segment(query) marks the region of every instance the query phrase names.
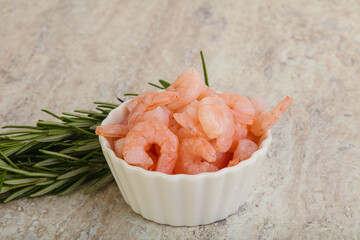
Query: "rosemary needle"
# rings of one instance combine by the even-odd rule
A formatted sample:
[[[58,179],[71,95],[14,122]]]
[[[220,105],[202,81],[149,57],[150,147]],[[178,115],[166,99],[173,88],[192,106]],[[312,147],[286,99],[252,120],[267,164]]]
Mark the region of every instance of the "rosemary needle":
[[[124,96],[138,96],[138,94],[134,93],[125,93]]]

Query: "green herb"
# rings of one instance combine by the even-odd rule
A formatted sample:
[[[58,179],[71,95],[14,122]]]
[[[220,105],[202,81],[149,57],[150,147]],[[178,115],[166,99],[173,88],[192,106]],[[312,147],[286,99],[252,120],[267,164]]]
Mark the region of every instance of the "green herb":
[[[164,87],[156,85],[156,84],[149,82],[148,83],[148,84],[154,87],[161,89],[166,89]]]
[[[201,56],[203,69],[205,82],[206,85],[209,86],[208,78],[207,73],[206,66],[204,58],[203,53],[201,50],[200,53]]]
[[[0,177],[0,193],[2,191],[3,185],[6,178],[7,171],[5,171],[7,170],[3,171]]]
[[[138,96],[138,94],[134,93],[125,93],[124,96]]]
[[[168,82],[164,80],[160,79],[158,80],[161,85],[160,87],[159,85],[149,82],[148,83],[148,84],[154,87],[161,89],[167,89],[171,84]]]
[[[41,110],[57,119],[54,121],[47,121],[39,120],[36,126],[5,126],[6,129],[11,128],[15,129],[0,134],[0,179],[0,201],[6,202],[26,196],[37,197],[46,194],[64,195],[76,190],[76,188],[85,183],[91,181],[95,182],[85,190],[87,194],[99,188],[93,185],[102,187],[106,185],[97,183],[103,183],[106,176],[106,184],[113,180],[110,170],[102,153],[98,138],[94,132],[96,126],[99,126],[110,110],[116,108],[118,104],[103,102],[94,102],[97,111],[81,110],[75,110],[74,113],[64,113],[60,116],[46,110]]]
[[[166,89],[167,88],[171,85],[170,83],[164,80],[160,79],[158,80],[162,86]]]

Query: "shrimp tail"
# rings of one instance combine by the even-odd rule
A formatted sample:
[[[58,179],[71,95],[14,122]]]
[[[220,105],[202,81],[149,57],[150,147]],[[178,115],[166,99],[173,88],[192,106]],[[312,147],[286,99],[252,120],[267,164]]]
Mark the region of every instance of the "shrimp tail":
[[[179,149],[180,161],[177,161],[174,171],[176,173],[195,174],[203,172],[211,172],[219,170],[215,165],[211,164],[216,161],[216,156],[217,158],[216,152],[212,145],[205,139],[201,137],[195,136],[189,136],[182,140],[180,143]]]
[[[244,139],[240,140],[238,145],[235,151],[233,156],[233,160],[230,161],[228,165],[228,167],[231,167],[237,165],[238,163],[251,157],[251,156],[258,148],[257,144],[252,141],[248,139]]]
[[[97,126],[95,132],[98,135],[106,137],[121,137],[119,138],[125,137],[129,130],[128,126],[124,125],[103,125],[101,126]]]
[[[204,160],[208,162],[212,162],[216,161],[216,152],[212,145],[205,139],[201,137],[193,136],[192,136],[183,140],[180,151],[183,153],[191,152],[193,156],[201,156]]]
[[[202,158],[208,162],[215,162],[216,160],[216,152],[214,148],[212,146],[206,139],[202,138],[198,138],[198,141],[195,141],[194,148],[194,152],[201,156]]]
[[[271,128],[280,118],[284,113],[290,106],[292,104],[293,98],[286,96],[283,100],[278,103],[274,108],[265,114],[261,115],[255,122],[251,127],[250,130],[255,136],[259,136],[263,134]]]

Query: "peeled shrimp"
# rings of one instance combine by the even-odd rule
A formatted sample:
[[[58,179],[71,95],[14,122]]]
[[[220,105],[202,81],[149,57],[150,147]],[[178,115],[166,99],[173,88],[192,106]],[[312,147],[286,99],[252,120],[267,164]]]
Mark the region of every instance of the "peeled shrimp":
[[[246,138],[248,134],[248,132],[247,125],[236,123],[235,122],[234,129],[235,131],[233,137],[232,144],[229,150],[230,152],[234,152],[236,149],[240,140]]]
[[[157,164],[158,160],[158,155],[155,154],[151,152],[148,152],[149,157],[152,159],[153,163],[153,164],[148,170],[152,171],[156,171]]]
[[[211,96],[215,96],[219,94],[214,90],[208,87],[206,91],[204,91],[198,96],[197,100],[199,100],[199,101],[204,98],[207,97]]]
[[[147,111],[142,114],[137,115],[137,117],[131,118],[128,122],[129,128],[131,128],[138,123],[144,121],[158,121],[163,123],[166,125],[170,124],[169,123],[169,116],[167,112],[165,112],[163,108],[159,106],[159,107],[149,111]]]
[[[164,93],[164,91],[159,91],[161,92],[155,91],[145,91],[137,96],[128,103],[127,104],[126,108],[127,107],[130,112],[134,110],[135,107],[139,104],[144,104],[148,106],[153,106],[151,107],[155,108],[159,106],[164,105],[170,102],[172,100],[168,101],[173,97],[178,97],[178,94],[168,93],[169,92]]]
[[[207,138],[207,136],[203,130],[202,126],[201,126],[198,114],[199,103],[200,102],[196,100],[191,103],[191,104],[187,105],[184,109],[181,109],[181,113],[176,113],[173,115],[175,120],[183,127],[187,129],[193,135],[200,136],[206,138]]]
[[[177,134],[177,132],[181,127],[181,125],[173,118],[172,117],[169,121],[169,122],[168,126],[171,131],[175,134]]]
[[[128,126],[126,125],[122,125],[118,124],[120,125],[105,125],[97,126],[95,132],[98,135],[106,137],[121,137],[119,138],[125,137],[129,130]]]
[[[213,165],[216,166],[219,170],[227,166],[229,162],[230,158],[231,160],[232,154],[229,152],[224,153],[220,152],[216,152],[216,161],[212,162]]]
[[[234,121],[243,124],[252,124],[254,120],[255,116],[255,110],[253,105],[250,101],[250,100],[245,97],[241,95],[230,93],[222,93],[218,95],[225,100],[226,104],[232,109],[232,113],[234,118]]]
[[[221,98],[217,97],[206,97],[200,101],[198,109],[198,116],[203,130],[210,139],[216,139],[215,149],[220,152],[224,152],[228,151],[232,143],[234,132],[234,121],[230,109]]]
[[[180,160],[176,164],[174,171],[178,174],[182,173],[185,174],[196,174],[204,172],[211,172],[216,171],[219,169],[210,162],[216,161],[216,151],[209,142],[205,139],[201,137],[193,136],[185,138],[180,142],[179,148],[179,152]]]
[[[128,122],[130,126],[131,127],[142,120],[143,118],[143,114],[148,111],[149,111],[158,107],[169,103],[177,99],[178,99],[179,94],[175,92],[169,92],[165,91],[161,92],[153,91],[148,91],[141,94],[129,102],[127,106],[130,112],[128,118]]]
[[[168,174],[172,173],[177,159],[178,143],[179,145],[178,139],[168,128],[167,126],[160,122],[152,121],[145,121],[137,124],[132,128],[126,136],[123,149],[124,160],[129,164],[141,167],[145,169],[149,169],[154,163],[154,162],[148,154],[147,152],[150,148],[152,144],[156,144],[160,146],[160,153],[156,168],[156,171],[163,172]]]
[[[250,127],[250,131],[256,136],[259,136],[263,134],[267,131],[279,120],[282,115],[290,106],[293,100],[292,98],[287,96],[281,101],[271,110],[265,114],[263,114],[257,118],[253,125]]]
[[[261,97],[257,96],[250,96],[249,99],[253,105],[255,110],[255,117],[257,118],[266,111],[266,105],[264,101]]]
[[[251,157],[251,156],[258,148],[257,144],[248,139],[241,139],[239,142],[238,146],[235,151],[233,156],[233,160],[230,161],[228,165],[228,167],[234,166],[238,164],[240,162]]]
[[[191,67],[183,71],[178,77],[175,82],[168,87],[166,91],[169,92],[176,92],[179,94],[179,98],[172,102],[167,105],[170,109],[175,110],[187,105],[188,104],[197,99],[200,94],[207,89],[207,87],[204,82],[203,82],[199,73],[195,68]]]
[[[170,117],[168,118],[172,118],[172,116],[174,113],[174,111],[165,106],[161,106],[162,110]]]
[[[248,130],[248,134],[247,134],[246,138],[256,143],[259,143],[260,137],[261,136],[255,136],[252,132]]]
[[[125,138],[121,138],[117,140],[114,143],[114,147],[116,156],[120,158],[123,158],[123,149]]]
[[[183,139],[184,139],[188,137],[192,136],[192,135],[189,130],[188,130],[185,128],[181,127],[176,133],[177,136],[180,143]]]

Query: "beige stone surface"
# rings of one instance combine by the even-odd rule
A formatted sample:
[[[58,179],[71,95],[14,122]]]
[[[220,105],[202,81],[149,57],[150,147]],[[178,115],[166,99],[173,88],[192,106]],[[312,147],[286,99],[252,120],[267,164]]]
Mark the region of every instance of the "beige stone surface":
[[[40,108],[50,109],[55,112],[70,111],[76,108],[90,108],[95,100],[114,101],[125,92],[138,92],[149,88],[146,83],[161,78],[172,82],[184,68],[192,65],[201,70],[199,50],[204,50],[211,86],[221,91],[230,91],[247,95],[260,95],[272,107],[287,94],[295,99],[292,107],[273,129],[273,143],[247,202],[233,215],[224,220],[209,225],[193,227],[172,227],[151,222],[134,213],[125,202],[114,183],[96,194],[84,196],[81,191],[62,197],[44,197],[37,199],[23,199],[0,205],[0,239],[330,239],[360,239],[360,233],[360,119],[360,1],[218,1],[214,0],[186,1],[4,1],[0,2],[0,126],[11,124],[34,124],[38,118],[47,118]]]

